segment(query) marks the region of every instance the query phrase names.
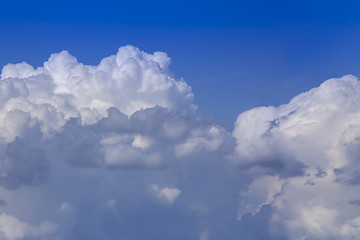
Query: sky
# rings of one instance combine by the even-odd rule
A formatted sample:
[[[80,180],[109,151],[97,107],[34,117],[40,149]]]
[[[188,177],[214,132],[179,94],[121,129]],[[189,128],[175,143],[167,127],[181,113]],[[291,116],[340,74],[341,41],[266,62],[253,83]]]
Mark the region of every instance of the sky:
[[[358,15],[359,5],[358,1],[272,1],[225,1],[221,3],[215,1],[113,1],[101,1],[10,1],[2,3],[2,12],[0,18],[0,26],[2,30],[0,65],[25,61],[34,66],[40,66],[52,53],[67,50],[85,64],[98,64],[100,59],[116,52],[120,46],[131,44],[147,52],[164,51],[173,59],[171,67],[173,73],[186,80],[196,93],[195,102],[206,117],[213,117],[226,123],[226,128],[231,129],[238,113],[262,105],[278,105],[288,102],[293,96],[309,89],[332,77],[338,77],[348,74],[359,75],[355,61],[360,51],[358,45],[360,17]]]
[[[66,1],[5,1],[0,6],[0,145],[0,240],[53,240],[101,239],[110,240],[175,239],[206,240],[229,239],[360,239],[360,170],[358,161],[360,132],[360,71],[358,65],[360,53],[360,3],[356,1],[220,1]]]

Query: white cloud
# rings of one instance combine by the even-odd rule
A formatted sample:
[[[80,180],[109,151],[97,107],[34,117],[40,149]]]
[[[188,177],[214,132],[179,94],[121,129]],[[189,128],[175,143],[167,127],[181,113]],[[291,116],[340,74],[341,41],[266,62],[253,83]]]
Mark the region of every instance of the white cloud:
[[[74,166],[97,166],[105,165],[109,167],[158,167],[163,165],[163,153],[158,144],[152,147],[152,135],[141,130],[145,125],[157,125],[162,135],[179,141],[190,131],[191,123],[184,117],[192,115],[196,107],[192,104],[193,95],[189,86],[182,80],[176,80],[169,73],[170,58],[164,53],[147,54],[132,46],[126,46],[119,49],[117,54],[103,59],[98,66],[91,66],[80,63],[66,51],[51,55],[50,59],[43,66],[36,69],[25,63],[7,65],[2,69],[0,85],[1,96],[0,107],[0,145],[12,144],[16,137],[26,144],[33,142],[38,142],[37,151],[41,152],[45,143],[53,143],[67,161]],[[25,176],[12,176],[10,167],[12,162],[7,163],[3,161],[0,165],[3,180],[0,179],[6,187],[15,188],[23,184],[40,183],[44,178],[31,173],[16,172]],[[137,111],[143,112],[150,108],[162,108],[169,112],[157,119],[157,112],[152,112],[154,122],[149,124],[149,119],[136,119],[142,114]],[[185,112],[183,119],[179,122],[173,116],[170,112],[180,110]],[[110,144],[106,143],[107,139],[114,138],[114,135],[123,139],[131,139],[132,143],[126,140]],[[121,117],[115,116],[106,121],[110,107],[116,110]],[[47,174],[45,159],[42,159],[43,173]],[[185,127],[177,128],[177,122]],[[71,118],[77,118],[78,122],[73,119],[71,123]],[[148,128],[144,131],[154,131]],[[197,121],[194,117],[191,121]]]
[[[341,226],[341,234],[349,239],[356,239],[360,234],[360,217],[357,217],[353,219],[349,219],[346,223]]]
[[[11,110],[24,110],[24,105],[28,105],[26,110],[33,115],[37,114],[42,104],[48,104],[64,115],[65,119],[72,117],[84,116],[85,123],[93,123],[97,121],[99,116],[106,116],[108,107],[115,107],[126,114],[130,114],[144,108],[153,107],[157,105],[169,108],[193,108],[191,88],[182,80],[176,80],[169,75],[167,70],[170,60],[165,53],[156,52],[152,55],[143,52],[133,46],[126,46],[119,49],[118,54],[103,59],[98,66],[90,66],[80,63],[66,51],[52,55],[48,61],[44,63],[44,67],[34,68],[26,63],[10,64],[3,68],[1,75],[3,95],[15,98],[20,103],[17,105],[11,104]]]
[[[241,194],[245,197],[239,209],[238,214],[238,219],[241,220],[242,216],[247,213],[254,215],[260,211],[263,206],[271,204],[274,200],[277,194],[279,194],[284,183],[284,180],[280,180],[278,176],[264,176],[254,180],[248,187],[248,191]]]
[[[70,204],[66,202],[63,202],[57,211],[57,213],[62,213],[70,211],[72,208]]]
[[[233,136],[237,139],[236,156],[232,158],[232,163],[253,173],[260,174],[280,174],[280,181],[285,183],[280,193],[279,182],[266,181],[267,189],[276,189],[277,195],[270,194],[272,199],[264,202],[270,204],[274,212],[271,218],[272,235],[277,236],[282,235],[289,239],[345,239],[347,235],[341,235],[340,225],[343,233],[353,232],[348,222],[357,217],[358,206],[350,204],[351,199],[360,199],[358,192],[359,185],[358,176],[359,168],[357,162],[360,152],[354,149],[359,146],[360,92],[360,84],[357,78],[349,75],[341,78],[328,80],[319,87],[299,95],[292,99],[289,104],[282,105],[278,107],[256,108],[244,113],[240,114],[236,122]],[[239,212],[244,213],[248,211],[251,213],[258,212],[258,208],[250,208],[246,205],[240,208]],[[254,187],[263,177],[255,180],[250,186],[249,191]],[[298,171],[290,167],[298,165]],[[250,191],[245,197],[252,196]],[[257,203],[256,199],[249,202]]]
[[[150,147],[152,143],[151,144],[151,140],[150,138],[139,135],[135,135],[134,141],[132,142],[132,146],[140,148],[144,150]]]
[[[25,237],[41,237],[53,233],[56,229],[56,225],[46,221],[42,222],[37,226],[28,224],[19,220],[16,218],[3,212],[0,216],[0,235],[1,239],[8,240],[17,240],[22,239]]]
[[[115,235],[131,239],[137,232],[134,227],[120,233],[108,224],[110,219],[123,224],[124,219],[130,219],[136,209],[142,209],[144,215],[152,213],[154,207],[159,208],[156,214],[160,214],[158,224],[165,225],[170,224],[168,212],[163,212],[164,203],[172,205],[176,216],[179,207],[190,213],[186,218],[191,221],[203,214],[194,213],[190,206],[209,206],[205,201],[194,201],[185,206],[181,204],[174,204],[183,191],[178,188],[164,186],[175,186],[178,178],[193,178],[199,170],[205,156],[214,159],[220,158],[234,149],[234,138],[226,130],[210,121],[200,118],[193,103],[193,95],[189,86],[181,79],[175,79],[168,69],[171,59],[164,53],[156,52],[152,54],[145,53],[132,46],[126,46],[119,49],[117,54],[103,59],[98,66],[84,65],[66,51],[51,55],[42,67],[35,68],[25,63],[7,65],[2,70],[0,84],[0,192],[4,190],[8,194],[1,197],[6,204],[0,206],[0,211],[6,211],[22,219],[30,220],[32,224],[18,221],[24,229],[18,238],[38,239],[42,237],[25,233],[36,228],[39,219],[46,219],[57,224],[56,237],[60,239],[108,239]],[[147,190],[149,182],[158,182],[159,186],[152,189],[152,195]],[[186,236],[197,239],[199,231],[190,231]],[[199,159],[197,168],[193,168],[192,162],[195,157]],[[143,222],[138,225],[145,229],[148,222]],[[154,194],[160,201],[151,202]],[[190,169],[195,169],[195,173],[185,173]],[[165,238],[169,238],[169,232],[164,231]]]
[[[200,239],[224,238],[237,240],[239,236],[250,239],[356,239],[359,234],[360,170],[358,165],[360,140],[360,83],[353,75],[328,80],[320,86],[293,98],[290,103],[275,107],[260,107],[241,113],[238,117],[232,134],[219,125],[200,117],[193,103],[191,88],[181,79],[175,79],[168,69],[171,59],[164,53],[147,54],[132,46],[126,46],[119,49],[117,54],[103,59],[98,66],[84,65],[66,51],[52,55],[45,65],[36,69],[25,63],[7,65],[2,70],[0,84],[0,190],[1,196],[0,213],[0,239],[45,239],[52,234],[55,238],[67,240],[78,239],[142,239],[151,235],[154,239]],[[48,219],[39,223],[39,219]]]
[[[224,155],[233,150],[234,143],[233,139],[227,131],[222,128],[218,126],[211,126],[206,128],[201,128],[195,129],[190,132],[190,135],[186,141],[176,146],[175,153],[177,157],[184,157],[190,155],[198,154],[202,155],[205,153],[212,153],[210,154],[219,153]]]
[[[162,188],[156,185],[152,185],[151,188],[156,194],[159,198],[171,204],[178,198],[181,192],[181,190],[177,188],[173,188],[165,187]]]

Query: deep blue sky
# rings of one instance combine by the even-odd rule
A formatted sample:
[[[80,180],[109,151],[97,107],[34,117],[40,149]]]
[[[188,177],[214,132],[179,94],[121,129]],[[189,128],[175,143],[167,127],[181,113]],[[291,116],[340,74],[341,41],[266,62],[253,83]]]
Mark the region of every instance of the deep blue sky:
[[[25,61],[35,66],[39,66],[53,53],[65,49],[86,64],[97,64],[101,58],[116,53],[118,47],[127,44],[131,44],[146,52],[165,51],[172,59],[173,63],[171,69],[177,77],[183,77],[193,88],[195,95],[195,101],[203,115],[226,122],[230,129],[236,117],[241,111],[262,105],[277,105],[288,102],[295,95],[318,85],[328,78],[351,74],[360,76],[359,62],[360,50],[360,4],[354,1],[161,1],[66,1],[2,1],[0,8],[0,25],[1,29],[0,46],[0,65]]]

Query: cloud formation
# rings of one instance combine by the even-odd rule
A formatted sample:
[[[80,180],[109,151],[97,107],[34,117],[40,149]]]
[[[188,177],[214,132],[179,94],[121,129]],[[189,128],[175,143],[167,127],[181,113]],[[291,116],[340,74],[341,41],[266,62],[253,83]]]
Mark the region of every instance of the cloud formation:
[[[66,51],[51,56],[42,67],[35,68],[25,63],[7,65],[2,69],[0,85],[1,96],[0,113],[0,160],[0,181],[2,197],[1,211],[5,219],[10,219],[14,224],[10,227],[4,223],[0,227],[4,233],[3,239],[39,239],[41,231],[34,230],[42,221],[57,227],[45,233],[61,239],[100,239],[137,238],[138,231],[135,226],[124,232],[104,227],[110,220],[122,222],[125,226],[131,223],[132,215],[156,213],[149,208],[157,208],[159,213],[159,225],[172,223],[167,218],[175,219],[176,213],[167,213],[164,209],[174,204],[182,192],[178,179],[183,173],[181,169],[193,167],[191,161],[200,156],[197,164],[203,164],[202,152],[207,153],[210,159],[214,159],[210,153],[225,154],[233,150],[235,139],[219,125],[200,118],[193,103],[193,95],[190,87],[182,80],[173,78],[168,68],[170,60],[165,53],[158,52],[147,54],[132,46],[126,46],[119,49],[118,54],[103,59],[98,66],[88,66],[80,63]],[[13,225],[19,225],[17,233],[12,233]],[[145,220],[138,227],[146,226],[149,222]],[[188,233],[198,236],[198,231]],[[47,203],[41,206],[39,199]],[[188,207],[182,205],[181,211]],[[170,231],[163,235],[169,237]],[[137,209],[145,213],[136,213]]]
[[[16,218],[12,216],[2,213],[0,216],[0,235],[1,239],[5,239],[14,240],[32,237],[36,237],[38,239],[43,239],[42,237],[50,234],[56,229],[55,225],[45,221],[39,224],[39,226],[35,226],[22,222]]]
[[[360,85],[358,79],[349,75],[341,78],[331,79],[325,82],[320,86],[293,98],[290,103],[276,107],[264,107],[253,109],[239,115],[235,127],[233,135],[237,138],[236,157],[233,163],[245,167],[250,171],[273,176],[274,181],[267,180],[262,187],[269,185],[266,190],[259,189],[258,184],[264,177],[256,180],[250,185],[246,196],[250,198],[270,192],[274,189],[276,194],[268,194],[260,201],[251,201],[258,204],[246,210],[251,214],[264,204],[270,204],[274,211],[270,220],[272,235],[282,235],[289,239],[355,239],[359,236],[357,230],[358,226],[359,206],[355,204],[360,197],[358,189],[359,155],[360,101]],[[294,172],[287,166],[295,164],[302,166],[302,172]],[[239,211],[240,215],[245,214],[242,207]]]
[[[352,75],[328,80],[318,87],[297,96],[288,103],[277,107],[259,107],[239,114],[232,133],[213,121],[201,118],[193,101],[193,93],[184,80],[174,78],[169,69],[170,59],[165,53],[157,52],[148,54],[132,46],[120,47],[117,54],[103,59],[98,66],[83,65],[66,51],[52,55],[41,67],[35,68],[25,63],[6,65],[1,72],[0,90],[0,239],[8,240],[19,239],[172,239],[283,239],[356,239],[359,235],[360,170],[358,166],[360,130],[360,82]]]

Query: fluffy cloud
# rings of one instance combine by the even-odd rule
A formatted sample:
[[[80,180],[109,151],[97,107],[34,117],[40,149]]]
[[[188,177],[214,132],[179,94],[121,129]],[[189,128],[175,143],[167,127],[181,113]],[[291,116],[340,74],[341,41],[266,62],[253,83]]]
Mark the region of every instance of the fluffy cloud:
[[[232,133],[210,120],[202,119],[193,103],[191,88],[181,79],[175,79],[169,69],[170,59],[165,53],[157,52],[149,54],[129,45],[119,49],[117,54],[103,59],[98,66],[83,65],[66,51],[51,56],[42,67],[35,68],[25,63],[6,65],[1,72],[0,90],[0,239],[64,239],[175,239],[300,239],[356,239],[359,235],[360,169],[358,165],[360,137],[360,83],[354,76],[328,80],[318,87],[297,96],[288,103],[277,107],[259,107],[239,114]]]
[[[177,188],[171,188],[167,187],[161,188],[160,187],[156,185],[152,185],[151,187],[155,194],[161,199],[162,199],[171,204],[177,199],[181,192],[181,190]]]
[[[245,196],[245,197],[239,209],[238,216],[239,220],[241,220],[243,215],[247,213],[254,215],[260,211],[263,206],[272,203],[277,194],[279,194],[284,183],[284,180],[280,180],[278,175],[275,176],[265,176],[255,179],[249,186],[247,192],[241,194]]]
[[[253,214],[265,203],[271,206],[274,212],[270,220],[273,236],[284,236],[288,239],[352,239],[355,235],[359,206],[353,203],[360,199],[358,179],[359,167],[358,163],[359,153],[357,149],[359,145],[360,93],[360,84],[357,78],[349,75],[341,78],[328,80],[320,86],[293,98],[290,103],[276,107],[261,107],[240,114],[236,122],[233,134],[237,140],[236,155],[231,162],[252,172],[269,175],[280,174],[282,180],[268,181],[263,185],[267,190],[259,188],[258,184],[264,177],[255,180],[248,188],[247,197],[260,196],[265,194],[263,201],[252,200],[252,204],[258,202],[257,207],[248,209],[247,205],[239,210],[240,214],[248,211]],[[302,172],[293,171],[289,165],[301,166]]]
[[[170,60],[165,53],[156,52],[152,55],[143,52],[133,46],[127,46],[119,49],[118,54],[103,59],[98,66],[88,66],[80,63],[66,51],[51,55],[50,59],[41,67],[35,69],[25,63],[17,64],[10,64],[4,67],[1,76],[2,80],[8,79],[12,82],[16,79],[22,79],[13,88],[19,92],[23,90],[23,94],[19,93],[31,103],[44,104],[48,103],[54,105],[56,109],[64,113],[66,118],[80,116],[90,122],[94,122],[97,118],[105,115],[108,108],[112,106],[127,114],[131,114],[143,108],[153,107],[157,105],[169,108],[192,108],[192,97],[191,88],[183,81],[172,78],[168,73],[168,67]]]
[[[151,55],[131,46],[126,46],[119,49],[118,54],[103,59],[98,66],[88,66],[80,63],[66,51],[51,56],[44,66],[36,69],[25,63],[5,65],[1,74],[0,89],[2,98],[0,112],[0,143],[7,147],[1,164],[2,178],[0,184],[9,188],[15,188],[22,184],[39,183],[45,179],[48,171],[46,155],[59,154],[72,166],[83,167],[100,167],[104,166],[117,168],[128,167],[163,167],[167,159],[174,158],[173,149],[184,140],[191,130],[204,123],[197,117],[195,111],[196,107],[192,103],[193,95],[189,86],[182,80],[177,80],[171,77],[168,68],[170,60],[165,53],[157,52]],[[30,145],[37,141],[41,147],[31,147],[25,144],[27,138]],[[25,165],[27,170],[22,172],[18,167],[13,166]],[[25,156],[20,156],[20,152],[24,152]],[[19,153],[15,148],[22,149]]]
[[[216,159],[233,150],[235,139],[220,126],[200,118],[193,103],[191,88],[182,80],[173,78],[168,68],[170,60],[165,53],[147,54],[132,46],[126,46],[119,49],[118,54],[103,59],[98,66],[90,66],[80,63],[66,51],[54,55],[41,67],[35,68],[25,63],[6,65],[2,70],[0,84],[0,157],[1,212],[12,225],[2,225],[3,239],[38,239],[42,233],[48,234],[39,222],[46,218],[45,223],[52,222],[59,228],[54,235],[59,239],[113,239],[117,236],[130,239],[139,238],[139,232],[135,225],[127,231],[115,231],[113,227],[106,227],[111,219],[126,226],[131,222],[132,214],[156,214],[160,225],[175,223],[178,212],[188,212],[187,221],[196,221],[197,216],[191,216],[192,211],[186,203],[177,201],[182,189],[170,187],[158,187],[175,185],[179,178],[194,178],[196,172],[181,177],[182,169],[191,168],[193,159],[199,158],[197,163],[203,165],[203,153],[210,159]],[[165,212],[163,203],[177,209],[175,214]],[[189,236],[199,236],[200,229],[190,231]],[[149,224],[144,220],[138,223],[140,229]],[[170,238],[170,232],[164,232],[164,238]],[[157,231],[149,228],[147,233]],[[26,223],[17,219],[27,219]],[[216,157],[210,155],[216,153]]]
[[[56,225],[46,221],[41,223],[37,226],[30,225],[26,223],[19,220],[13,216],[2,213],[0,216],[0,235],[1,239],[6,239],[13,240],[22,239],[25,237],[36,237],[39,239],[44,239],[41,237],[48,235],[52,233],[56,230]]]

